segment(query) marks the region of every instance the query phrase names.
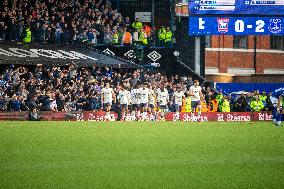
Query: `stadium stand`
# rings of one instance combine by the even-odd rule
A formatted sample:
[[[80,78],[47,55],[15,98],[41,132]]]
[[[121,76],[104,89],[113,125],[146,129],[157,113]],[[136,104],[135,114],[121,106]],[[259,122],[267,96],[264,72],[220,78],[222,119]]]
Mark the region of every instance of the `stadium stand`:
[[[111,88],[113,89],[114,95],[109,103],[112,104],[112,110],[116,111],[120,111],[121,105],[133,105],[135,100],[143,112],[142,106],[149,105],[156,111],[169,111],[192,112],[191,104],[195,101],[199,91],[195,91],[194,85],[191,77],[170,76],[157,73],[153,73],[138,69],[133,71],[126,70],[94,67],[90,68],[84,67],[77,68],[75,64],[70,65],[61,67],[37,65],[39,66],[16,66],[10,65],[2,69],[0,77],[0,107],[1,111],[25,111],[36,108],[41,111],[67,111],[90,110],[101,110],[104,102],[101,98],[105,94],[101,91],[109,83]],[[233,111],[238,112],[267,110],[272,112],[274,100],[271,93],[267,94],[256,91],[252,93],[244,93],[240,95],[224,96],[221,90],[217,93],[202,84],[200,89],[202,94],[198,97],[201,101],[200,111],[205,112],[228,112]],[[129,99],[124,99],[125,102],[122,102],[120,91],[123,89],[129,92]],[[137,89],[136,93],[132,89]]]
[[[0,40],[15,41],[28,43],[32,42],[37,43],[62,44],[74,44],[83,43],[96,45],[97,44],[109,44],[118,45],[123,44],[127,45],[134,44],[140,44],[144,46],[152,44],[152,38],[156,35],[155,30],[148,25],[140,22],[139,18],[132,22],[128,16],[124,17],[116,10],[112,10],[110,1],[106,0],[91,0],[87,1],[79,0],[73,1],[61,0],[57,1],[53,0],[29,1],[25,0],[19,1],[10,1],[4,0],[0,8]],[[172,36],[170,29],[162,31],[157,29],[157,34],[162,44],[169,46]]]

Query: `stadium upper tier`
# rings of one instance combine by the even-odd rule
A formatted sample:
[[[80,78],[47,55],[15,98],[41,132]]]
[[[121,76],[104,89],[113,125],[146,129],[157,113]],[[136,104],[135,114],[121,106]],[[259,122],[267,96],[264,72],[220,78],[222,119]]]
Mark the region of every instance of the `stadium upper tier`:
[[[0,2],[0,40],[17,41],[27,43],[31,43],[72,44],[84,43],[93,44],[124,44],[129,45],[134,44],[151,45],[154,40],[153,38],[157,36],[149,25],[141,23],[139,19],[132,21],[130,19],[126,14],[124,18],[117,10],[112,9],[110,1],[106,0],[91,0],[87,1],[79,0],[75,1],[57,0],[26,1],[28,0],[18,1],[20,0],[10,1],[5,0]],[[163,42],[167,42],[164,36]],[[158,44],[163,45],[163,43]]]

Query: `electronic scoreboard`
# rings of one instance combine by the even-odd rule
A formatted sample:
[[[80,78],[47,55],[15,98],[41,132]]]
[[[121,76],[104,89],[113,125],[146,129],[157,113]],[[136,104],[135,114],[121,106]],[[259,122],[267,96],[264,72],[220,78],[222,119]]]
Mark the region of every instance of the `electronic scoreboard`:
[[[234,14],[241,15],[245,14],[254,15],[274,15],[272,16],[284,15],[284,0],[189,0],[189,14]]]
[[[284,17],[231,17],[221,16],[219,17],[190,17],[189,22],[189,35],[284,35]]]
[[[284,35],[284,0],[189,0],[189,35]]]

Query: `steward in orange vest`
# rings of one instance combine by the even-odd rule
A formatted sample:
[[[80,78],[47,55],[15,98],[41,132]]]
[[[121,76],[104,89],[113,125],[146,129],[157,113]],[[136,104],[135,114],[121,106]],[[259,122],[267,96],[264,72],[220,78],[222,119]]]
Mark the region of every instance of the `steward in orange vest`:
[[[129,45],[133,44],[132,43],[132,36],[130,32],[129,31],[125,31],[123,35],[122,42],[122,44]]]
[[[203,97],[201,97],[200,104],[200,106],[199,105],[196,109],[196,112],[198,112],[199,110],[199,107],[202,109],[200,110],[201,112],[205,113],[203,112],[208,112],[208,109],[207,104]]]
[[[209,105],[209,109],[208,107],[209,111],[207,112],[218,112],[218,102],[212,95]]]

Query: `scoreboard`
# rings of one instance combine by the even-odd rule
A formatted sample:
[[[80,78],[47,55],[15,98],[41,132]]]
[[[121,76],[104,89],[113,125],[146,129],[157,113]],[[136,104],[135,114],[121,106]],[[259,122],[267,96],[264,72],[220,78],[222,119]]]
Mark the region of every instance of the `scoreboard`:
[[[189,14],[191,15],[202,14],[212,15],[217,14],[222,14],[243,15],[268,15],[277,16],[284,15],[284,0],[189,0]]]
[[[202,16],[198,17],[189,17],[189,35],[284,35],[284,17],[228,17],[224,16],[216,17],[211,17]]]
[[[284,35],[284,0],[189,0],[189,35]]]

